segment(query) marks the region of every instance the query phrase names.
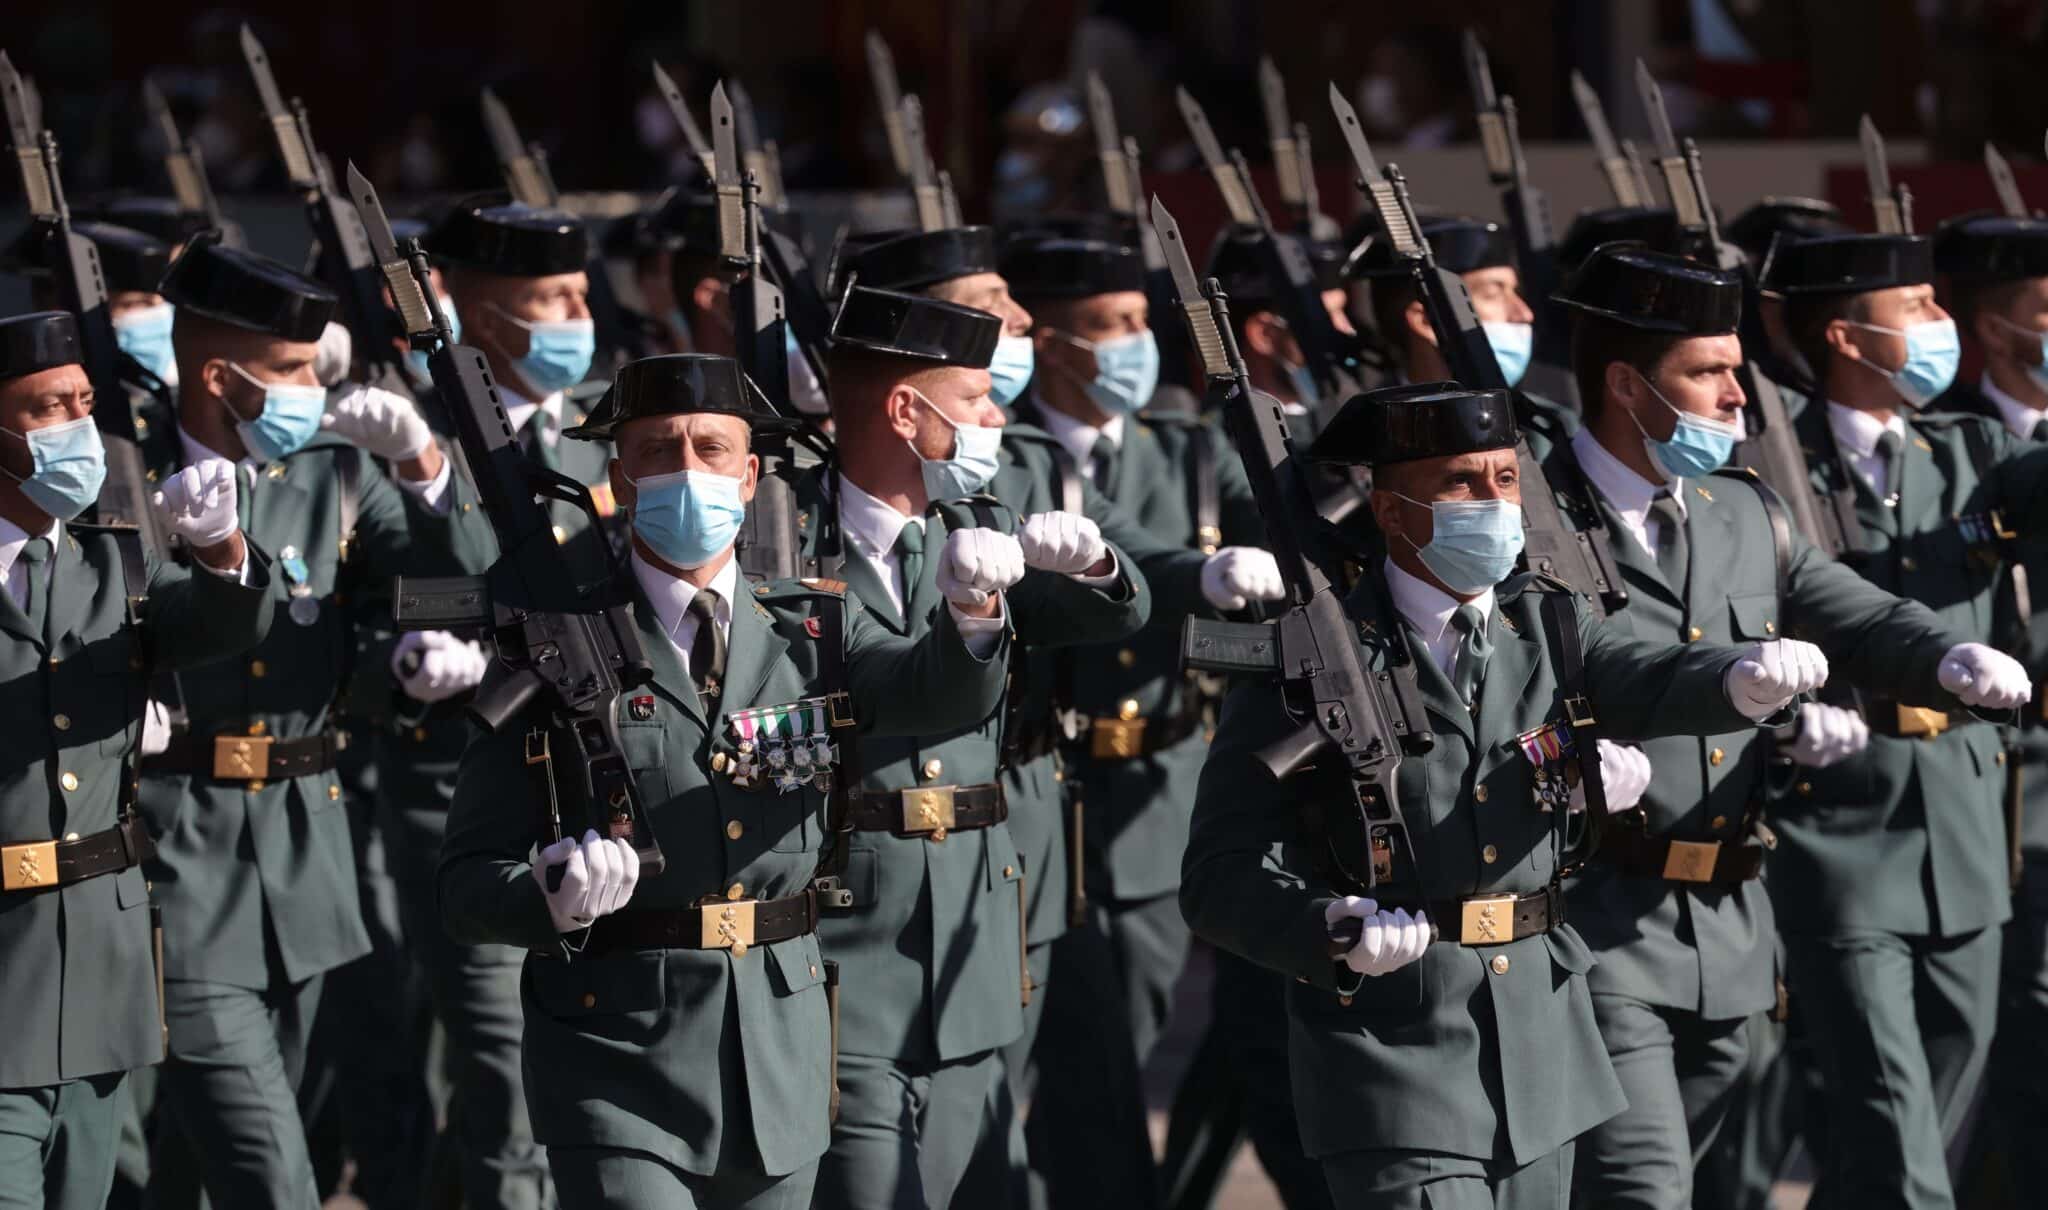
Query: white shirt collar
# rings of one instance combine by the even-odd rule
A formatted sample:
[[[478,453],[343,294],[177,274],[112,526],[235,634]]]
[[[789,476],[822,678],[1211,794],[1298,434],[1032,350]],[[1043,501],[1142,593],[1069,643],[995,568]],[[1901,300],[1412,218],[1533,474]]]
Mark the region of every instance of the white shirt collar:
[[[893,557],[893,549],[905,524],[916,519],[905,514],[859,487],[843,474],[838,477],[839,494],[838,508],[841,531],[863,555],[883,568],[891,565],[882,561]]]
[[[1676,481],[1652,483],[1624,463],[1595,438],[1589,428],[1580,428],[1571,439],[1572,449],[1588,479],[1613,508],[1626,519],[1637,521],[1648,516],[1651,505],[1658,496],[1669,492],[1677,503],[1681,516],[1685,515],[1685,501]]]
[[[1843,452],[1858,458],[1870,459],[1876,456],[1878,440],[1886,432],[1897,433],[1903,442],[1906,431],[1905,421],[1897,410],[1881,422],[1874,414],[1846,407],[1831,400],[1827,404],[1829,425]]]
[[[498,385],[507,417],[515,434],[522,431],[537,409],[545,411],[554,423],[546,430],[544,437],[551,445],[559,437],[564,394],[558,391],[537,402],[528,399],[501,380]]]
[[[1465,603],[1407,572],[1389,558],[1384,564],[1387,582],[1395,607],[1433,650],[1442,642],[1456,611]],[[1493,610],[1495,591],[1491,586],[1469,603],[1477,607],[1483,620],[1489,619]]]
[[[1124,416],[1112,415],[1100,427],[1090,425],[1041,402],[1039,410],[1046,429],[1069,453],[1079,465],[1086,466],[1090,460],[1097,437],[1106,437],[1114,448],[1120,449],[1125,426]]]
[[[0,517],[0,590],[4,590],[10,582],[13,568],[33,536],[48,538],[54,546],[60,534],[61,522],[53,519],[48,530],[44,534],[32,536],[10,521]]]
[[[1987,372],[1980,380],[1980,390],[1997,408],[2006,426],[2014,435],[2022,440],[2031,440],[2034,428],[2041,421],[2048,418],[2048,410],[2034,408],[2016,399],[1998,387]]]
[[[690,604],[699,591],[697,587],[650,564],[636,548],[631,555],[632,570],[646,598],[655,611],[664,633],[687,655],[688,646],[681,641],[683,627]],[[714,577],[709,587],[718,593],[720,599],[714,610],[714,617],[722,627],[730,627],[734,597],[738,581],[738,561],[729,555],[725,565]]]

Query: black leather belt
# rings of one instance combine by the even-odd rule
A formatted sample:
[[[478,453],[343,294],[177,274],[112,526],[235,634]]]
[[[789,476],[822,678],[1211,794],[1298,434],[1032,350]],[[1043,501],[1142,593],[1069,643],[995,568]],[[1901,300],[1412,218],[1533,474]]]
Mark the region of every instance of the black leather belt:
[[[1007,806],[1001,786],[993,782],[966,786],[928,786],[886,791],[850,791],[844,825],[856,832],[887,832],[900,837],[924,837],[941,842],[950,832],[991,827],[1007,820]]]
[[[707,898],[698,905],[677,909],[627,910],[600,918],[590,929],[586,944],[574,956],[591,957],[628,950],[723,949],[740,958],[753,946],[793,939],[816,931],[818,913],[815,895],[808,889],[798,895],[772,900]],[[532,952],[545,957],[562,957],[560,947]]]
[[[1766,851],[1764,845],[1724,841],[1688,841],[1662,836],[1653,836],[1621,827],[1611,827],[1603,834],[1597,859],[1630,874],[1679,883],[1733,886],[1760,877]]]
[[[1426,907],[1436,925],[1437,939],[1468,946],[1483,946],[1501,944],[1548,932],[1563,920],[1562,898],[1547,888],[1536,892],[1482,895],[1459,899],[1432,901]]]
[[[0,845],[0,888],[7,892],[44,890],[69,885],[104,874],[123,872],[154,855],[156,847],[139,817],[132,817],[113,828],[79,838]]]
[[[142,758],[143,771],[191,774],[219,781],[242,782],[278,780],[320,773],[335,767],[338,754],[347,747],[346,733],[337,731],[293,739],[237,734],[174,736],[164,752]]]
[[[1864,713],[1867,725],[1872,732],[1893,738],[1932,738],[1955,726],[1978,721],[1977,716],[1965,710],[1943,711],[1880,700],[1872,704]]]

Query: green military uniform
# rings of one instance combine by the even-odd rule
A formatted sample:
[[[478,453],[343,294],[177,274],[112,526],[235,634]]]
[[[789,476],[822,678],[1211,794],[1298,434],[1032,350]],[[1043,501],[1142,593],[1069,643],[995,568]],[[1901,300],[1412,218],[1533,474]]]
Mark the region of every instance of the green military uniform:
[[[1863,703],[1873,734],[1867,751],[1828,768],[1806,771],[1774,810],[1779,841],[1769,864],[1773,898],[1786,944],[1792,992],[1800,999],[1827,1090],[1828,1140],[1815,1205],[1857,1204],[1879,1195],[1913,1207],[1952,1205],[1943,1148],[1960,1124],[1984,1065],[1994,1017],[2000,926],[2011,914],[2001,798],[2006,762],[1998,730],[1964,714],[1935,713],[1916,702],[1877,698]],[[1980,418],[1922,413],[1906,415],[1883,499],[1849,463],[1831,426],[1831,405],[1816,397],[1794,422],[1818,496],[1851,506],[1862,535],[1843,560],[1880,588],[1927,602],[1943,623],[1967,635],[1991,639],[2001,553],[1990,514],[2022,533],[2039,532],[2048,519],[2048,449],[2025,454],[2007,432]],[[1932,258],[1923,237],[1839,235],[1781,245],[1765,286],[1786,292],[1790,306],[1812,291],[1852,292],[1932,280]]]
[[[167,752],[145,759],[140,802],[159,849],[148,869],[164,909],[169,1049],[160,1095],[197,1152],[209,1191],[219,1200],[309,1205],[316,1194],[292,1091],[324,973],[366,952],[349,832],[332,757],[338,742],[327,719],[356,642],[340,600],[351,578],[442,572],[480,562],[488,535],[459,475],[445,483],[440,514],[387,478],[367,454],[332,437],[318,436],[277,460],[239,465],[243,531],[260,546],[277,552],[280,581],[271,633],[244,659],[159,678],[151,693],[182,717]],[[294,340],[316,337],[333,307],[333,295],[275,262],[202,241],[192,244],[164,282],[167,298],[215,320]],[[188,459],[177,424],[163,417],[151,424],[144,459],[158,478],[174,472]]]
[[[1435,743],[1401,761],[1396,788],[1417,853],[1378,888],[1333,887],[1316,837],[1286,808],[1253,754],[1294,729],[1275,688],[1242,687],[1231,694],[1200,787],[1183,877],[1182,903],[1196,934],[1298,980],[1289,988],[1289,1050],[1305,1149],[1322,1161],[1336,1206],[1565,1206],[1574,1138],[1622,1109],[1624,1101],[1598,1034],[1586,977],[1595,958],[1556,906],[1563,801],[1542,802],[1535,773],[1560,776],[1565,768],[1521,737],[1561,719],[1559,670],[1539,604],[1556,586],[1522,575],[1499,586],[1484,624],[1490,648],[1470,704],[1453,686],[1410,621],[1396,621],[1382,603],[1390,570],[1374,565],[1348,598],[1368,668],[1414,679]],[[1596,623],[1574,599],[1558,611],[1581,638],[1585,692],[1604,735],[1619,740],[1739,731],[1748,721],[1729,704],[1722,682],[1739,653],[1725,645],[1648,643]],[[1515,435],[1504,396],[1395,387],[1357,398],[1318,447],[1332,457],[1388,461],[1512,447]],[[1428,907],[1441,936],[1419,960],[1368,981],[1332,959],[1324,909],[1338,890],[1370,895],[1383,909]],[[1457,408],[1458,423],[1401,425],[1424,438],[1403,442],[1375,411]],[[1531,923],[1501,931],[1499,905],[1469,896],[1517,895],[1509,914]],[[1343,795],[1323,782],[1309,793]]]
[[[135,536],[84,525],[57,524],[50,538],[35,533],[8,561],[23,566],[21,603],[0,583],[0,678],[13,687],[0,708],[11,740],[0,785],[0,963],[19,984],[0,1010],[0,1027],[11,1041],[0,1064],[0,1205],[98,1208],[112,1185],[120,1125],[132,1110],[124,1074],[162,1060],[163,1044],[150,899],[140,862],[149,842],[125,790],[151,671],[219,660],[260,641],[269,623],[270,560],[252,544],[239,578],[154,563]],[[0,323],[0,380],[76,363],[81,359],[74,320],[67,313],[42,313]]]
[[[626,704],[619,735],[667,866],[644,874],[626,912],[598,922],[583,945],[558,936],[527,863],[540,803],[524,759],[527,731],[541,716],[500,729],[471,748],[458,782],[439,882],[445,920],[458,940],[529,947],[524,989],[528,1102],[565,1205],[805,1206],[827,1137],[832,1032],[811,882],[833,843],[828,796],[817,782],[800,780],[778,792],[769,778],[739,779],[741,715],[847,691],[861,736],[915,733],[989,715],[1000,697],[1005,660],[972,656],[947,613],[913,640],[880,620],[834,580],[741,582],[734,594],[722,695],[710,711],[652,605],[636,587],[632,614],[656,678]],[[617,395],[636,404],[600,404],[588,434],[604,438],[620,420],[684,410],[752,415],[730,359],[694,357],[644,359],[623,369]],[[705,946],[696,904],[750,904],[759,942]],[[707,365],[702,397],[655,379],[675,365]],[[680,944],[632,940],[688,916]],[[778,935],[769,930],[793,904],[802,923]],[[842,758],[858,740],[852,732],[833,731]],[[626,391],[627,375],[650,380]]]

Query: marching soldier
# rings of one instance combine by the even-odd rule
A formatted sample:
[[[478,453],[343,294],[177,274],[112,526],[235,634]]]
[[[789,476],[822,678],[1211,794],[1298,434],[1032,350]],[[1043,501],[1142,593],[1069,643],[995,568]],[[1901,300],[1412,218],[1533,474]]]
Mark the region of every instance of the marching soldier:
[[[0,1204],[84,1209],[104,1206],[113,1180],[117,1137],[128,1107],[125,1073],[158,1063],[164,1054],[157,949],[143,864],[153,846],[135,806],[135,765],[149,676],[158,669],[192,669],[259,644],[271,624],[271,561],[240,533],[233,468],[215,459],[165,480],[155,503],[189,555],[190,568],[153,563],[135,532],[73,523],[96,497],[106,470],[75,320],[64,312],[40,312],[0,321],[0,675],[7,683],[8,754],[0,767],[0,963],[19,983],[0,1013],[8,1046],[0,1067]]]
[[[836,809],[859,776],[854,751],[868,737],[932,732],[990,714],[1002,693],[1006,589],[1024,570],[1015,539],[981,528],[961,528],[934,547],[934,592],[947,603],[913,639],[831,580],[753,582],[741,576],[732,545],[759,476],[750,438],[785,423],[751,403],[735,361],[679,354],[630,362],[572,439],[616,443],[611,483],[631,518],[632,615],[655,680],[626,701],[618,732],[667,866],[642,870],[631,846],[564,823],[564,836],[532,858],[534,821],[547,813],[527,755],[545,716],[526,715],[474,744],[463,761],[438,880],[446,925],[460,941],[529,949],[523,996],[530,1109],[564,1206],[807,1207],[827,1139],[833,1039],[812,877],[835,840]]]
[[[998,1050],[1018,1038],[1029,973],[1025,966],[1027,877],[1007,821],[1015,809],[1045,809],[1043,799],[1013,805],[1000,778],[1004,718],[962,718],[924,738],[859,745],[861,775],[850,798],[840,879],[850,904],[827,914],[820,931],[846,971],[842,1032],[842,1112],[820,1178],[820,1206],[942,1206],[949,1203],[981,1138],[1007,1138],[1008,1124],[984,1113],[1003,1074]],[[929,625],[941,565],[930,556],[938,530],[953,528],[962,509],[1017,517],[1026,563],[1036,570],[1011,596],[1018,642],[1056,645],[1118,638],[1142,625],[1151,604],[1143,580],[1087,517],[1063,509],[1045,482],[1002,445],[1003,416],[990,395],[989,361],[1003,323],[992,314],[927,298],[854,286],[840,305],[830,375],[839,468],[812,470],[796,487],[806,558],[853,584],[876,617],[901,634],[920,635]]]
[[[2048,717],[2038,703],[2024,711],[2008,744],[2007,842],[2021,858],[2013,919],[2007,924],[1998,1019],[1988,1083],[1987,1111],[1978,1126],[1979,1157],[2000,1156],[2011,1185],[2008,1205],[2023,1205],[2048,1194],[2048,1104],[2039,1079],[2048,1049],[2048,884]],[[1984,418],[2006,429],[2016,442],[2038,446],[2048,442],[2048,239],[2048,222],[1977,215],[1944,224],[1935,235],[1936,268],[1947,278],[1946,305],[1982,358],[1984,372],[1976,384],[1958,382],[1930,407]],[[1994,634],[2002,645],[2027,663],[2034,685],[2048,682],[2048,535],[2022,533]],[[1994,1165],[1971,1163],[1968,1170],[1982,1174]],[[2029,603],[2031,616],[2017,615]]]
[[[1414,680],[1435,742],[1400,762],[1397,791],[1415,847],[1378,886],[1347,885],[1323,855],[1330,836],[1309,830],[1254,754],[1297,728],[1274,689],[1244,686],[1231,694],[1201,783],[1183,876],[1182,903],[1197,934],[1298,980],[1289,986],[1290,1050],[1306,1150],[1321,1161],[1337,1207],[1565,1207],[1575,1137],[1623,1108],[1622,1094],[1600,1041],[1585,979],[1594,957],[1564,917],[1558,882],[1589,779],[1614,762],[1615,740],[1732,732],[1779,715],[1796,696],[1825,680],[1826,662],[1813,647],[1780,638],[1737,646],[1642,641],[1597,623],[1555,582],[1510,574],[1522,543],[1513,412],[1508,396],[1440,383],[1388,388],[1358,396],[1332,421],[1310,456],[1374,468],[1372,506],[1389,553],[1360,580],[1349,601],[1369,668]],[[1323,816],[1355,809],[1342,782],[1317,781]],[[1618,776],[1609,786],[1608,809],[1634,805]],[[1357,941],[1335,941],[1335,925],[1357,918]],[[1598,762],[1581,762],[1598,726]]]
[[[1282,316],[1261,247],[1263,236],[1257,229],[1232,226],[1220,233],[1211,249],[1204,276],[1218,279],[1232,303],[1232,321],[1255,386],[1281,401],[1297,440],[1308,441],[1327,421],[1337,401],[1324,399],[1303,349]],[[1331,243],[1313,241],[1308,248],[1319,296],[1339,337],[1356,338],[1347,304],[1344,250]]]
[[[2002,801],[2006,758],[1996,728],[1936,703],[1877,696],[1864,701],[1871,746],[1837,765],[1808,771],[1775,810],[1779,843],[1771,857],[1771,886],[1796,994],[1803,998],[1809,1037],[1825,1080],[1828,1140],[1814,1194],[1816,1207],[1873,1201],[1920,1207],[1953,1205],[1943,1147],[1958,1129],[1984,1067],[1995,1015],[2000,925],[2011,915]],[[1931,241],[1917,235],[1845,235],[1779,243],[1762,285],[1785,296],[1786,330],[1814,373],[1818,393],[1795,421],[1816,497],[1845,534],[1844,562],[1882,588],[1926,602],[1945,624],[1966,635],[1989,639],[2010,534],[2039,533],[2048,520],[2048,449],[2024,447],[1989,419],[1918,411],[1952,385],[1960,352],[1955,323],[1934,299]],[[1988,697],[2016,704],[2030,694],[2024,670],[2003,658],[1976,660],[1966,673]]]
[[[341,601],[356,573],[373,578],[480,562],[487,537],[448,461],[409,402],[385,392],[359,388],[332,401],[313,378],[312,361],[336,299],[326,289],[282,265],[202,235],[171,267],[161,291],[179,309],[173,336],[181,375],[176,413],[151,426],[144,457],[158,482],[214,458],[234,464],[246,531],[276,555],[280,583],[271,635],[242,660],[156,678],[151,709],[170,723],[167,747],[144,759],[140,801],[158,849],[147,868],[165,912],[169,1058],[161,1078],[160,1101],[194,1147],[209,1193],[221,1204],[313,1205],[318,1200],[293,1090],[324,973],[365,953],[349,830],[333,765],[344,740],[327,717],[356,641]],[[395,466],[395,481],[376,466],[375,457]]]
[[[1571,313],[1585,425],[1546,461],[1561,509],[1596,510],[1628,586],[1627,606],[1609,614],[1609,626],[1651,641],[1738,643],[1796,633],[1820,645],[1836,680],[1901,700],[1991,705],[1977,686],[1955,684],[1947,670],[1999,659],[1914,602],[1891,596],[1815,550],[1791,529],[1784,504],[1746,472],[1720,471],[1742,435],[1739,327],[1744,283],[1738,275],[1624,242],[1597,249],[1556,297]],[[1589,1205],[1688,1208],[1695,1162],[1710,1146],[1748,1055],[1746,1021],[1775,1005],[1776,929],[1762,884],[1765,782],[1773,747],[1747,726],[1732,733],[1655,739],[1633,756],[1652,776],[1639,810],[1617,817],[1569,893],[1570,919],[1599,960],[1588,977],[1596,1020],[1628,1102],[1626,1110],[1593,1129],[1580,1146],[1578,1188]],[[1861,718],[1839,706],[1804,704],[1785,751],[1801,767],[1823,768],[1859,751],[1868,736]]]

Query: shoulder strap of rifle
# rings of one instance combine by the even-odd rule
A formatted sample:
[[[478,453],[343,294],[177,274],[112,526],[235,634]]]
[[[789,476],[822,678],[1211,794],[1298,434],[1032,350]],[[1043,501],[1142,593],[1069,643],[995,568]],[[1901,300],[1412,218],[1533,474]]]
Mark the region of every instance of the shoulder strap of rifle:
[[[339,561],[346,562],[351,552],[360,508],[361,451],[353,446],[344,446],[336,451],[336,470],[340,493],[338,505],[338,517]]]
[[[1785,601],[1789,590],[1790,565],[1793,551],[1792,537],[1794,528],[1789,507],[1778,493],[1758,476],[1746,470],[1724,469],[1714,473],[1719,477],[1747,483],[1756,493],[1764,509],[1772,538],[1777,596],[1780,602]]]
[[[2005,539],[1999,544],[2004,547],[2006,571],[2005,586],[2009,601],[2011,622],[2006,640],[2001,646],[2006,651],[2025,657],[2030,643],[2029,621],[2033,614],[2030,579],[2027,567],[2017,556],[2012,540]],[[1996,461],[1984,422],[1965,418],[1959,422],[1972,464],[1981,476],[1989,474]]]
[[[864,774],[861,743],[855,727],[835,740],[840,762],[829,793],[827,818],[830,838],[816,873],[819,878],[834,876],[845,869],[848,846],[850,794],[858,788]],[[815,615],[818,624],[817,647],[821,687],[827,694],[851,692],[851,681],[847,648],[848,631],[846,601],[843,593],[819,595]]]
[[[1214,553],[1221,545],[1219,486],[1217,480],[1217,455],[1214,429],[1208,424],[1196,424],[1189,428],[1189,487],[1190,507],[1195,526],[1197,548],[1206,554]]]
[[[1540,611],[1558,691],[1558,699],[1576,751],[1585,801],[1581,838],[1576,846],[1569,842],[1571,811],[1556,810],[1553,831],[1558,850],[1553,875],[1553,887],[1578,862],[1596,851],[1607,808],[1597,745],[1599,727],[1587,695],[1585,659],[1571,592],[1540,589]]]

